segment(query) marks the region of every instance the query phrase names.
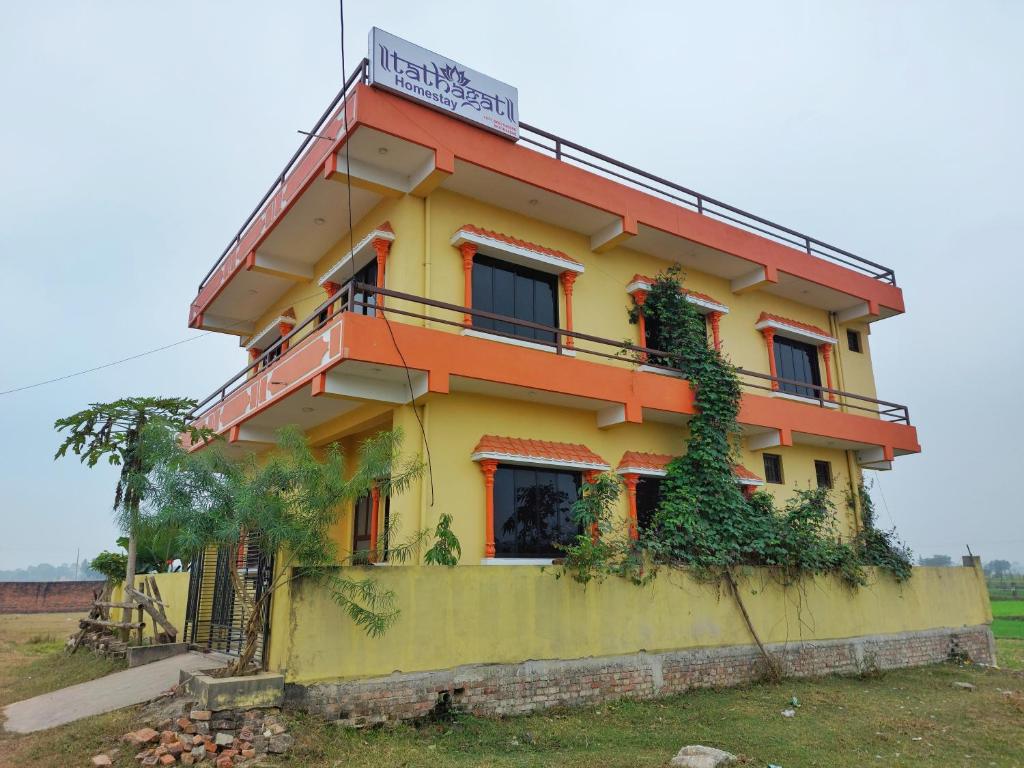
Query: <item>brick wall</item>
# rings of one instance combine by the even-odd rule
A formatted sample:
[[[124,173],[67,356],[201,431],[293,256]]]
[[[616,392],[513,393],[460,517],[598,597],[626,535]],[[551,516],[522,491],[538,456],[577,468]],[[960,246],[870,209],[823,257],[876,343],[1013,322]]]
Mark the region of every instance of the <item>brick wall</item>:
[[[429,713],[434,707],[451,705],[479,715],[522,714],[550,707],[584,705],[622,698],[644,699],[679,693],[691,688],[731,686],[756,680],[763,672],[763,661],[755,645],[575,660],[530,661],[517,664],[468,665],[448,670],[330,683],[286,685],[287,704],[330,719],[358,722],[414,718]],[[779,661],[786,676],[806,677],[925,665],[945,660],[954,654],[965,654],[977,663],[995,663],[994,642],[988,625],[953,630],[944,629],[837,640],[767,646],[770,653]]]
[[[102,587],[104,581],[70,581],[68,582],[0,582],[0,613],[40,613],[86,611],[92,606],[94,591]]]

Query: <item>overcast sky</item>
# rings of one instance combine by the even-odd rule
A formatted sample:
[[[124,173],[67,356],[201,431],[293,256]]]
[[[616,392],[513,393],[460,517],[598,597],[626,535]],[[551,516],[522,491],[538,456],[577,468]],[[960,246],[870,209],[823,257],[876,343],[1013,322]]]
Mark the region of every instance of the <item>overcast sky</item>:
[[[523,120],[895,268],[908,314],[873,325],[872,343],[879,397],[909,404],[924,453],[898,459],[893,473],[874,473],[882,524],[895,524],[917,553],[960,555],[967,545],[984,557],[1024,561],[1022,514],[1022,301],[1024,62],[1019,36],[1024,26],[1024,4],[1009,2],[550,2],[346,2],[348,68],[366,54],[368,28],[376,25],[518,87]],[[341,83],[336,2],[34,2],[0,7],[0,241],[3,347],[0,390],[30,384],[182,340],[189,342],[136,361],[0,398],[0,570],[93,555],[116,539],[110,509],[115,472],[51,459],[58,440],[51,423],[91,402],[147,394],[204,396],[245,363],[235,338],[189,331],[186,311],[200,279],[282,166]]]

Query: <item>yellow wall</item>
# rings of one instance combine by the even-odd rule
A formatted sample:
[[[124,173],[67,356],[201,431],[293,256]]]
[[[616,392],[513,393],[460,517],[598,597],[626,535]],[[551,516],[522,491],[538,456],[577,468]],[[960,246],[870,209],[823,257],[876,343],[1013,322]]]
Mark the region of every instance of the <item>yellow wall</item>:
[[[462,564],[477,564],[484,556],[485,532],[485,481],[477,463],[470,458],[479,439],[486,434],[584,444],[615,469],[626,450],[677,455],[684,453],[688,432],[687,426],[650,422],[643,424],[624,424],[608,430],[597,429],[594,413],[523,401],[511,401],[463,392],[435,398],[419,408],[431,447],[434,503],[430,505],[430,478],[427,474],[406,493],[392,499],[391,508],[400,540],[413,536],[417,530],[433,529],[442,513],[453,515],[453,529],[463,548]],[[763,485],[781,507],[793,496],[796,488],[815,488],[814,460],[831,461],[834,481],[832,496],[837,515],[836,532],[846,538],[855,532],[854,516],[845,503],[850,477],[846,451],[806,445],[797,445],[769,450],[782,456],[785,483]],[[423,457],[421,431],[408,405],[395,410],[395,425],[404,428],[406,453]],[[763,477],[762,452],[741,451],[742,464]],[[624,490],[619,499],[619,518],[624,527],[627,514],[627,498]],[[859,471],[855,470],[855,482],[859,481]]]
[[[455,392],[422,399],[415,414],[410,405],[393,408],[369,404],[309,433],[316,446],[342,438],[349,458],[371,422],[375,430],[397,425],[405,430],[407,454],[427,459],[420,423],[429,436],[432,472],[391,503],[392,518],[400,541],[432,527],[442,513],[451,512],[464,551],[463,562],[477,563],[483,555],[484,489],[479,467],[468,457],[483,434],[583,443],[603,457],[614,469],[625,450],[678,454],[684,451],[687,427],[650,422],[598,430],[594,413],[522,400],[503,400]],[[469,223],[558,249],[584,264],[585,270],[574,286],[574,328],[610,339],[638,341],[637,327],[628,322],[629,297],[625,288],[635,273],[654,275],[668,267],[670,262],[620,247],[603,254],[592,253],[589,237],[441,189],[422,199],[410,196],[384,200],[357,223],[353,240],[357,242],[386,220],[397,234],[387,264],[386,287],[460,305],[464,302],[463,266],[458,249],[449,244],[454,231]],[[867,324],[838,325],[826,312],[759,291],[734,296],[726,280],[695,271],[686,275],[686,287],[711,295],[731,308],[720,324],[725,352],[737,365],[767,374],[769,364],[763,336],[754,327],[760,312],[766,311],[820,326],[840,339],[833,358],[836,387],[871,395],[875,394]],[[860,471],[845,450],[800,444],[769,451],[783,456],[785,484],[764,486],[782,507],[796,488],[814,487],[814,460],[831,461],[835,484],[836,532],[845,537],[855,532],[855,517],[846,507],[846,491],[860,480]],[[260,329],[292,305],[300,321],[322,303],[324,294],[314,281],[293,286],[255,325]],[[343,559],[351,547],[352,509],[346,509],[332,534]],[[343,257],[350,246],[345,237],[324,254],[313,269],[316,279]],[[388,300],[390,306],[461,321],[461,314]],[[764,473],[761,452],[741,451],[741,463],[761,477]],[[846,350],[846,327],[861,331],[864,353],[858,354]],[[392,322],[425,322],[392,314]],[[450,326],[432,323],[440,331],[459,332]],[[565,320],[564,296],[560,293],[560,319]],[[625,517],[625,493],[619,511]],[[616,366],[630,363],[603,361]]]
[[[449,243],[453,233],[467,223],[504,233],[562,251],[584,264],[585,270],[574,286],[574,329],[617,341],[639,342],[637,327],[627,321],[632,301],[625,288],[636,273],[655,276],[669,266],[671,262],[620,247],[601,254],[592,253],[587,236],[440,189],[423,199],[410,196],[382,201],[355,225],[355,243],[386,220],[390,222],[396,234],[386,269],[386,288],[460,305],[464,304],[464,278],[460,252]],[[723,350],[737,366],[768,374],[769,363],[763,335],[753,327],[762,310],[818,326],[840,339],[832,362],[835,387],[874,398],[875,388],[868,342],[869,325],[857,323],[837,325],[827,312],[761,291],[733,295],[727,280],[691,270],[684,276],[687,288],[710,295],[729,307],[730,313],[721,319]],[[351,245],[348,236],[340,240],[315,263],[313,281],[294,284],[254,325],[260,331],[287,309],[293,307],[298,321],[306,318],[326,297],[316,280],[345,255]],[[460,314],[391,299],[391,306],[441,318],[462,321]],[[846,327],[861,331],[863,353],[852,353],[846,348]],[[392,321],[422,324],[419,319],[394,315]],[[560,322],[565,323],[565,298],[560,290]],[[436,322],[433,327],[454,333],[459,329]],[[613,365],[628,365],[611,361],[601,360]]]
[[[142,591],[143,581],[148,578],[154,578],[160,593],[168,621],[178,630],[178,640],[182,641],[184,637],[184,627],[187,604],[189,581],[189,573],[161,573],[144,576],[137,576],[135,581],[136,589]],[[113,592],[111,602],[123,602],[123,585],[118,585]],[[145,621],[147,626],[144,631],[144,637],[152,638],[152,621],[146,616]]]
[[[450,569],[432,566],[352,569],[354,577],[373,576],[383,588],[394,589],[402,614],[383,637],[372,638],[356,627],[323,589],[308,580],[292,583],[290,604],[275,612],[269,668],[284,671],[289,681],[302,682],[426,671],[473,663],[512,663],[527,660],[560,659],[748,644],[753,642],[731,597],[681,571],[662,571],[649,586],[637,587],[617,577],[584,588],[568,578],[555,579],[554,570],[531,566],[476,566]],[[876,571],[872,585],[852,592],[834,577],[821,577],[803,585],[784,588],[766,571],[749,571],[740,581],[741,593],[755,627],[765,643],[790,643],[987,624],[992,621],[982,573],[974,568],[916,568],[912,579],[902,586]]]

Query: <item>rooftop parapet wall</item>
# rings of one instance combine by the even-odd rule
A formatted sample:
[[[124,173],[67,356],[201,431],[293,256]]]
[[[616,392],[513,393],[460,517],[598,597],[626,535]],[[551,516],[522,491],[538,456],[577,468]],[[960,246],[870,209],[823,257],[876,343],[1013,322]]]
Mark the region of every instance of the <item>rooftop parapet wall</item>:
[[[309,581],[292,582],[290,593],[275,600],[269,669],[285,672],[288,682],[303,683],[430,671],[470,664],[514,664],[529,660],[561,660],[749,645],[752,639],[732,598],[715,586],[700,582],[683,571],[662,571],[650,586],[638,587],[615,577],[585,588],[568,578],[556,579],[553,567],[487,565],[446,569],[431,565],[373,569],[372,575],[383,588],[394,590],[402,615],[383,637],[371,638],[353,624],[324,589]],[[883,573],[871,571],[871,586],[852,591],[835,577],[819,577],[786,589],[777,574],[762,569],[749,569],[739,580],[745,604],[764,643],[795,646],[801,643],[987,625],[992,621],[983,575],[976,568],[955,568],[915,568],[913,578],[902,586]]]

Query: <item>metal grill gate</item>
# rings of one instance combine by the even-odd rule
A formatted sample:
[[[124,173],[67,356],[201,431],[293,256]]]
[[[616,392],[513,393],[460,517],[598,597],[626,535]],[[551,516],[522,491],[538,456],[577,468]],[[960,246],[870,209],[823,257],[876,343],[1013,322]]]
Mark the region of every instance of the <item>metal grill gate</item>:
[[[231,573],[235,569],[249,596],[257,605],[269,587],[273,574],[273,557],[265,557],[260,551],[254,534],[245,537],[237,548],[209,548],[194,557],[191,568],[185,627],[185,635],[192,644],[232,655],[240,655],[245,642],[245,625],[249,618],[243,600],[237,599]],[[270,632],[270,600],[262,605],[264,631],[258,642],[254,662],[263,667],[266,647]]]

